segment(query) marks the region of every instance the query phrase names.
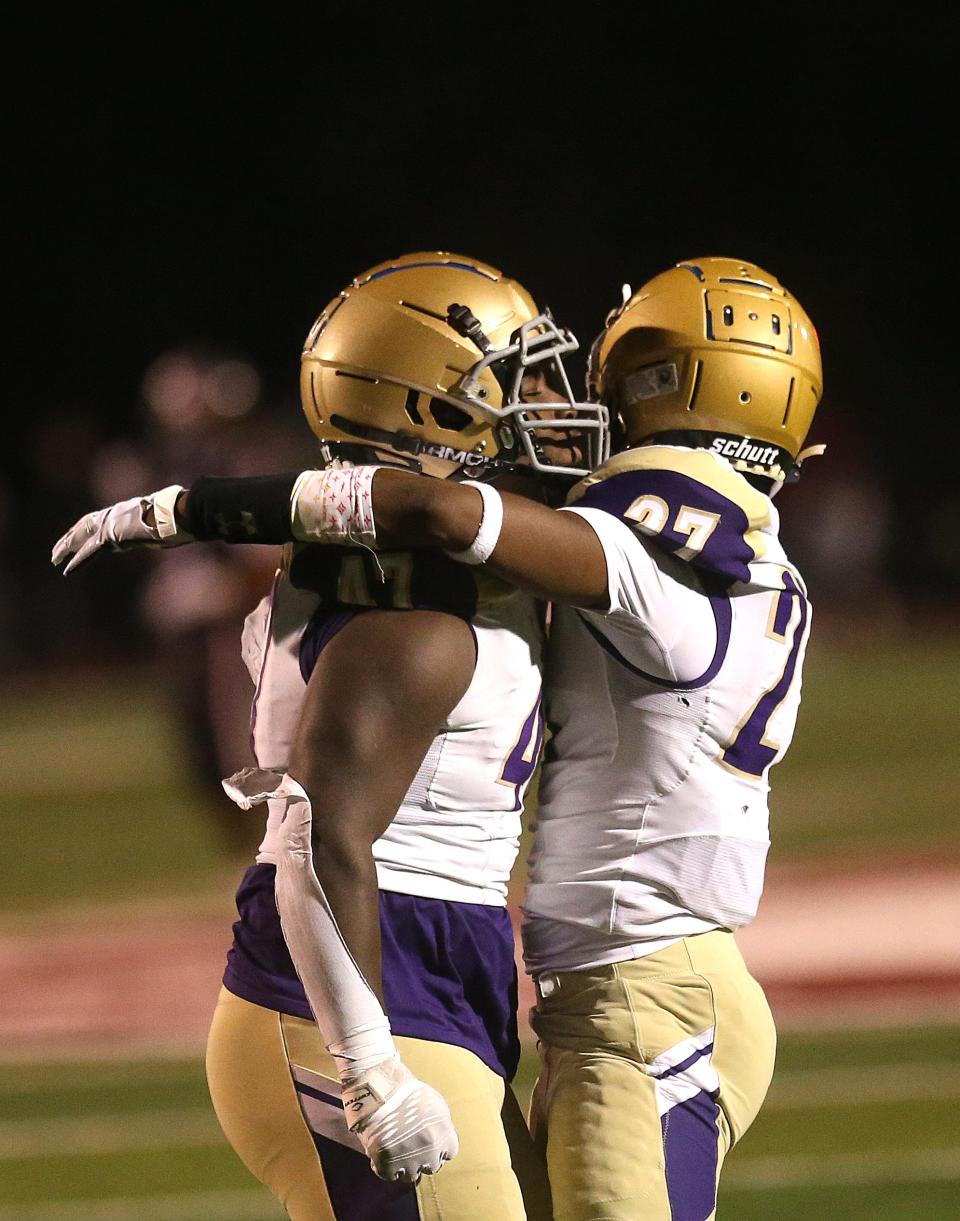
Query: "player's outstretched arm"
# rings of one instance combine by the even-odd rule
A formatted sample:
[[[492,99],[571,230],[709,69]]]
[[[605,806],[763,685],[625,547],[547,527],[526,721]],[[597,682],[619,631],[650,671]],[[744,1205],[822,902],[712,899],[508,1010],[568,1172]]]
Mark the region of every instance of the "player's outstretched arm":
[[[490,484],[443,481],[383,467],[365,466],[306,471],[293,478],[288,475],[259,479],[200,479],[178,499],[179,526],[196,538],[275,543],[293,540],[374,547],[436,547],[467,563],[482,563],[504,579],[542,598],[587,607],[604,607],[608,602],[607,569],[603,547],[593,529],[576,514],[557,511],[519,494],[495,491]]]
[[[175,545],[188,541],[216,540],[237,543],[282,543],[292,539],[349,545],[439,547],[472,562],[485,562],[491,571],[540,597],[586,607],[603,606],[607,600],[607,573],[603,547],[591,527],[575,514],[560,512],[507,492],[494,503],[478,484],[444,482],[376,466],[273,476],[229,479],[201,478],[177,498],[173,531],[160,538],[150,533],[154,495],[86,515],[54,547],[53,563],[69,560],[65,571],[70,571],[108,544],[118,548],[149,544]],[[119,516],[113,511],[136,505],[141,507]],[[106,533],[100,519],[110,523]]]
[[[175,507],[177,500],[186,491],[179,485],[172,485],[154,493],[129,499],[86,514],[65,532],[52,548],[51,561],[55,565],[65,564],[64,573],[69,573],[106,546],[118,550],[142,546],[174,546],[193,541],[192,536],[176,520]]]
[[[469,563],[484,563],[487,569],[515,585],[544,599],[586,607],[603,606],[607,601],[607,566],[603,548],[593,529],[578,515],[559,511],[510,492],[492,494],[488,485],[444,482],[410,476],[393,470],[379,470],[372,482],[372,505],[378,546],[435,546]],[[294,504],[294,528],[311,518],[299,512]],[[305,482],[302,476],[293,497]]]

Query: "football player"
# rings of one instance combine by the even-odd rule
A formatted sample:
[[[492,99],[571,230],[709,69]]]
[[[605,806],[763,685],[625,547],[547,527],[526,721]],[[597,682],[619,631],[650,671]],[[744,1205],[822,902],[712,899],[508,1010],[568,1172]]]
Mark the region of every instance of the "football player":
[[[505,885],[518,849],[523,794],[537,761],[542,734],[540,655],[542,616],[531,596],[440,554],[406,550],[372,553],[359,527],[347,551],[301,546],[287,553],[273,591],[248,620],[243,651],[256,685],[251,736],[258,765],[226,781],[227,790],[243,807],[268,802],[268,832],[238,891],[239,919],[209,1040],[207,1077],[218,1116],[236,1151],[297,1218],[549,1217],[548,1190],[508,1084],[518,1061],[515,967]],[[426,252],[391,261],[364,272],[326,308],[309,334],[302,358],[302,401],[328,469],[344,481],[384,465],[477,484],[497,478],[538,497],[545,477],[586,472],[570,462],[573,443],[591,466],[604,457],[606,409],[575,404],[560,357],[576,346],[516,283],[482,262]],[[88,540],[142,515],[141,502],[84,520],[58,543],[53,559],[82,561]],[[151,497],[151,531],[169,527],[172,500]],[[221,538],[243,536],[251,517],[216,517]],[[189,511],[205,519],[200,487]],[[456,1154],[444,1174],[417,1182]]]
[[[762,991],[746,970],[733,936],[757,911],[767,850],[769,774],[793,738],[811,610],[802,578],[782,549],[773,497],[818,447],[803,448],[823,386],[818,340],[807,313],[775,277],[747,261],[704,258],[686,261],[653,278],[609,316],[591,355],[590,383],[615,416],[621,452],[578,485],[560,512],[482,486],[474,490],[381,470],[367,487],[352,484],[353,507],[341,517],[329,511],[329,475],[309,472],[277,484],[263,506],[290,492],[293,536],[341,544],[362,519],[373,523],[367,539],[378,546],[429,545],[483,562],[487,570],[555,603],[547,676],[548,718],[553,730],[543,774],[524,923],[525,959],[540,998],[532,1017],[540,1041],[541,1069],[530,1116],[535,1137],[547,1156],[557,1219],[710,1218],[723,1158],[757,1115],[773,1070],[775,1031]],[[238,489],[222,487],[226,504]]]

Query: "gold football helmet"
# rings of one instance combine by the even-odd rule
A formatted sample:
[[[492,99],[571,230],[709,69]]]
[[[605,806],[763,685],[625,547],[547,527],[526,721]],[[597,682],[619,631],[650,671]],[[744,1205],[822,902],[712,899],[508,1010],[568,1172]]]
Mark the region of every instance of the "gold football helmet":
[[[683,262],[650,280],[631,296],[626,285],[624,303],[610,314],[591,351],[587,381],[593,395],[604,399],[619,422],[622,443],[626,448],[651,440],[707,448],[727,458],[736,468],[778,481],[797,476],[801,460],[824,447],[802,448],[822,392],[822,368],[817,334],[806,312],[777,279],[754,264],[727,258],[709,257]]]
[[[514,466],[520,459],[540,472],[582,475],[603,461],[609,453],[608,410],[603,403],[576,403],[561,358],[579,346],[571,333],[558,327],[548,312],[540,312],[524,287],[478,260],[443,252],[420,252],[384,262],[362,273],[327,306],[307,336],[301,360],[301,400],[308,422],[321,441],[365,445],[442,477],[464,470],[474,473]],[[568,467],[545,460],[541,442],[558,434],[576,436],[579,452]],[[533,405],[523,402],[523,378],[541,372],[559,402]]]

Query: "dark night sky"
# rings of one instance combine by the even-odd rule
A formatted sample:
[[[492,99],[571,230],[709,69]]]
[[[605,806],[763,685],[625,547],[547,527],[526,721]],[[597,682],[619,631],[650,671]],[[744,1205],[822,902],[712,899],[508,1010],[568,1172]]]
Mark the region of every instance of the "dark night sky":
[[[773,32],[765,18],[654,21],[644,5],[591,6],[589,18],[525,6],[522,17],[480,7],[402,9],[386,19],[377,11],[275,6],[250,22],[239,7],[208,3],[199,15],[186,5],[142,6],[120,18],[89,7],[30,32],[22,43],[22,87],[13,105],[19,134],[11,183],[24,281],[16,290],[27,326],[17,387],[24,419],[75,402],[95,407],[113,431],[128,427],[143,368],[159,351],[182,341],[216,341],[253,358],[275,390],[293,388],[301,339],[314,315],[356,271],[393,254],[426,246],[475,254],[521,279],[588,343],[625,279],[635,284],[682,258],[716,253],[751,259],[778,275],[803,302],[822,334],[827,388],[823,413],[834,412],[843,444],[868,450],[899,498],[929,479],[929,449],[939,450],[954,407],[951,313],[952,215],[945,177],[955,156],[942,133],[951,112],[957,21],[945,15],[914,19],[909,30],[803,13],[807,24]]]

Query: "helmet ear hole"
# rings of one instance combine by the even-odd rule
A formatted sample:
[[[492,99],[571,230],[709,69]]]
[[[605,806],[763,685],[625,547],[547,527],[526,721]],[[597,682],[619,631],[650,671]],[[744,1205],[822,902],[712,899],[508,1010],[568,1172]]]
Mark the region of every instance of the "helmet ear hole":
[[[411,388],[407,393],[404,406],[405,413],[407,417],[412,424],[422,426],[424,422],[418,407],[419,394],[415,389]]]
[[[448,402],[438,397],[432,397],[429,404],[429,411],[438,427],[448,431],[461,432],[471,424],[471,417],[467,412]]]

